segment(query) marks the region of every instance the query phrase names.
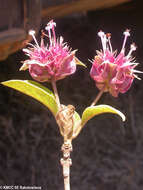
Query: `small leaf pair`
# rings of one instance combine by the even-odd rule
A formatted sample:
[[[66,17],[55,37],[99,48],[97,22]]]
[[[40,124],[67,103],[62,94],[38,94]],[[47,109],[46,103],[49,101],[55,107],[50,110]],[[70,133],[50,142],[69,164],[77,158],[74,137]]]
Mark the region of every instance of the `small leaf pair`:
[[[34,81],[28,80],[11,80],[3,82],[2,83],[2,84],[9,87],[19,91],[23,93],[32,97],[37,100],[48,108],[52,113],[56,119],[57,121],[57,116],[58,112],[59,112],[57,103],[56,102],[55,96],[52,91],[40,84]],[[73,119],[72,133],[71,133],[69,138],[71,140],[77,137],[84,126],[87,122],[89,120],[95,116],[104,113],[110,113],[119,115],[122,119],[124,121],[125,121],[125,117],[123,113],[122,113],[118,110],[108,105],[100,105],[96,106],[91,106],[86,108],[83,112],[82,117],[75,111],[74,110]],[[64,135],[64,133],[61,128],[60,130],[63,137]],[[57,122],[59,125],[59,126],[61,125]]]

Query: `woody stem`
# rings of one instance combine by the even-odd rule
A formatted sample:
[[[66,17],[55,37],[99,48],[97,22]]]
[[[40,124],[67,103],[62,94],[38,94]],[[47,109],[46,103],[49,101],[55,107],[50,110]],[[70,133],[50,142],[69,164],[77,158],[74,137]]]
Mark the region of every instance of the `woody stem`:
[[[52,83],[52,85],[54,92],[56,100],[56,104],[57,103],[59,110],[60,108],[60,101],[57,89],[56,84],[56,82],[54,80],[50,83]]]
[[[61,160],[61,165],[63,166],[63,170],[64,184],[64,190],[70,190],[70,167],[72,164],[72,162],[70,158],[70,153],[72,150],[72,145],[70,141],[65,141],[63,144],[61,149],[63,153],[63,158]]]
[[[98,101],[101,97],[104,92],[105,88],[105,84],[98,94],[95,99],[92,103],[91,106],[94,106]]]

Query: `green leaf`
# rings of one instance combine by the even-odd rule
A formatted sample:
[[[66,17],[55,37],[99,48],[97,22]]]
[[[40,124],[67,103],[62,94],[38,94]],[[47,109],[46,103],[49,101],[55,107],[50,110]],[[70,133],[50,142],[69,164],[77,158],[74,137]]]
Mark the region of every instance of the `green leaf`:
[[[99,105],[97,106],[93,106],[87,107],[84,111],[82,115],[82,123],[81,121],[82,128],[86,123],[86,122],[95,116],[101,114],[106,113],[110,113],[119,115],[122,119],[124,122],[126,118],[125,119],[125,115],[118,110],[108,105]]]
[[[75,111],[74,115],[73,118],[74,116],[74,121],[73,132],[72,139],[76,138],[80,132],[82,128],[81,123],[81,119],[79,114]]]
[[[83,63],[82,63],[76,56],[75,58],[76,64],[81,66],[88,67]]]
[[[40,102],[50,109],[50,111],[54,114],[52,115],[56,115],[56,114],[58,110],[58,107],[56,102],[54,94],[49,89],[38,83],[34,81],[28,80],[11,80],[3,82],[2,83],[2,84],[9,87],[19,91],[23,93],[32,97]]]

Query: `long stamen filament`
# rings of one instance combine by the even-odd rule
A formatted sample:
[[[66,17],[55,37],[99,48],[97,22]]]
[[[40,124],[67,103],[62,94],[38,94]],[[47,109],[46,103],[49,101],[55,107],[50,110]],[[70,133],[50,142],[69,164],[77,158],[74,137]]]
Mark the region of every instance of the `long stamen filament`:
[[[55,33],[54,28],[56,25],[55,21],[54,23],[53,20],[51,20],[47,25],[45,28],[48,32],[49,35],[50,45],[52,45],[52,40],[51,29],[53,34],[54,40],[54,45],[56,42],[56,37]]]
[[[29,32],[29,36],[30,34],[33,38],[37,46],[37,47],[41,48],[40,47],[35,37],[35,31],[34,30],[30,30]]]
[[[52,28],[53,35],[54,45],[56,44],[56,36],[54,28],[54,25]]]
[[[107,41],[106,34],[105,36],[104,32],[100,31],[99,33],[98,31],[98,34],[101,39],[102,46],[103,48],[103,52],[105,56],[106,47]]]
[[[113,52],[111,42],[109,37],[108,41],[111,53]]]
[[[51,31],[52,30],[48,29],[49,38],[50,42],[50,45],[52,45],[52,40],[51,37],[52,39],[51,35]]]
[[[51,32],[51,26],[48,24],[45,28],[48,32],[48,36],[50,41],[50,45],[52,45],[52,41]]]
[[[113,53],[111,42],[110,38],[111,40],[111,34],[109,33],[106,34],[108,40],[109,48],[112,54],[112,51]]]
[[[124,33],[125,36],[124,39],[122,47],[121,52],[124,52],[125,45],[127,40],[128,36],[130,36],[129,30],[127,29]]]

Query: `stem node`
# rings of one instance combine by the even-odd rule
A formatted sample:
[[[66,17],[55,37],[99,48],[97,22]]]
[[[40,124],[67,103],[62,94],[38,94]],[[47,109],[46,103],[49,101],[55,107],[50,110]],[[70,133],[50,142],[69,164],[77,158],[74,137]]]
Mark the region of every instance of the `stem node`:
[[[70,166],[72,165],[72,161],[70,157],[70,153],[72,150],[72,146],[71,141],[65,141],[62,146],[61,149],[63,153],[63,158],[61,158],[61,164],[63,168],[64,185],[64,189],[66,190],[70,190]]]

